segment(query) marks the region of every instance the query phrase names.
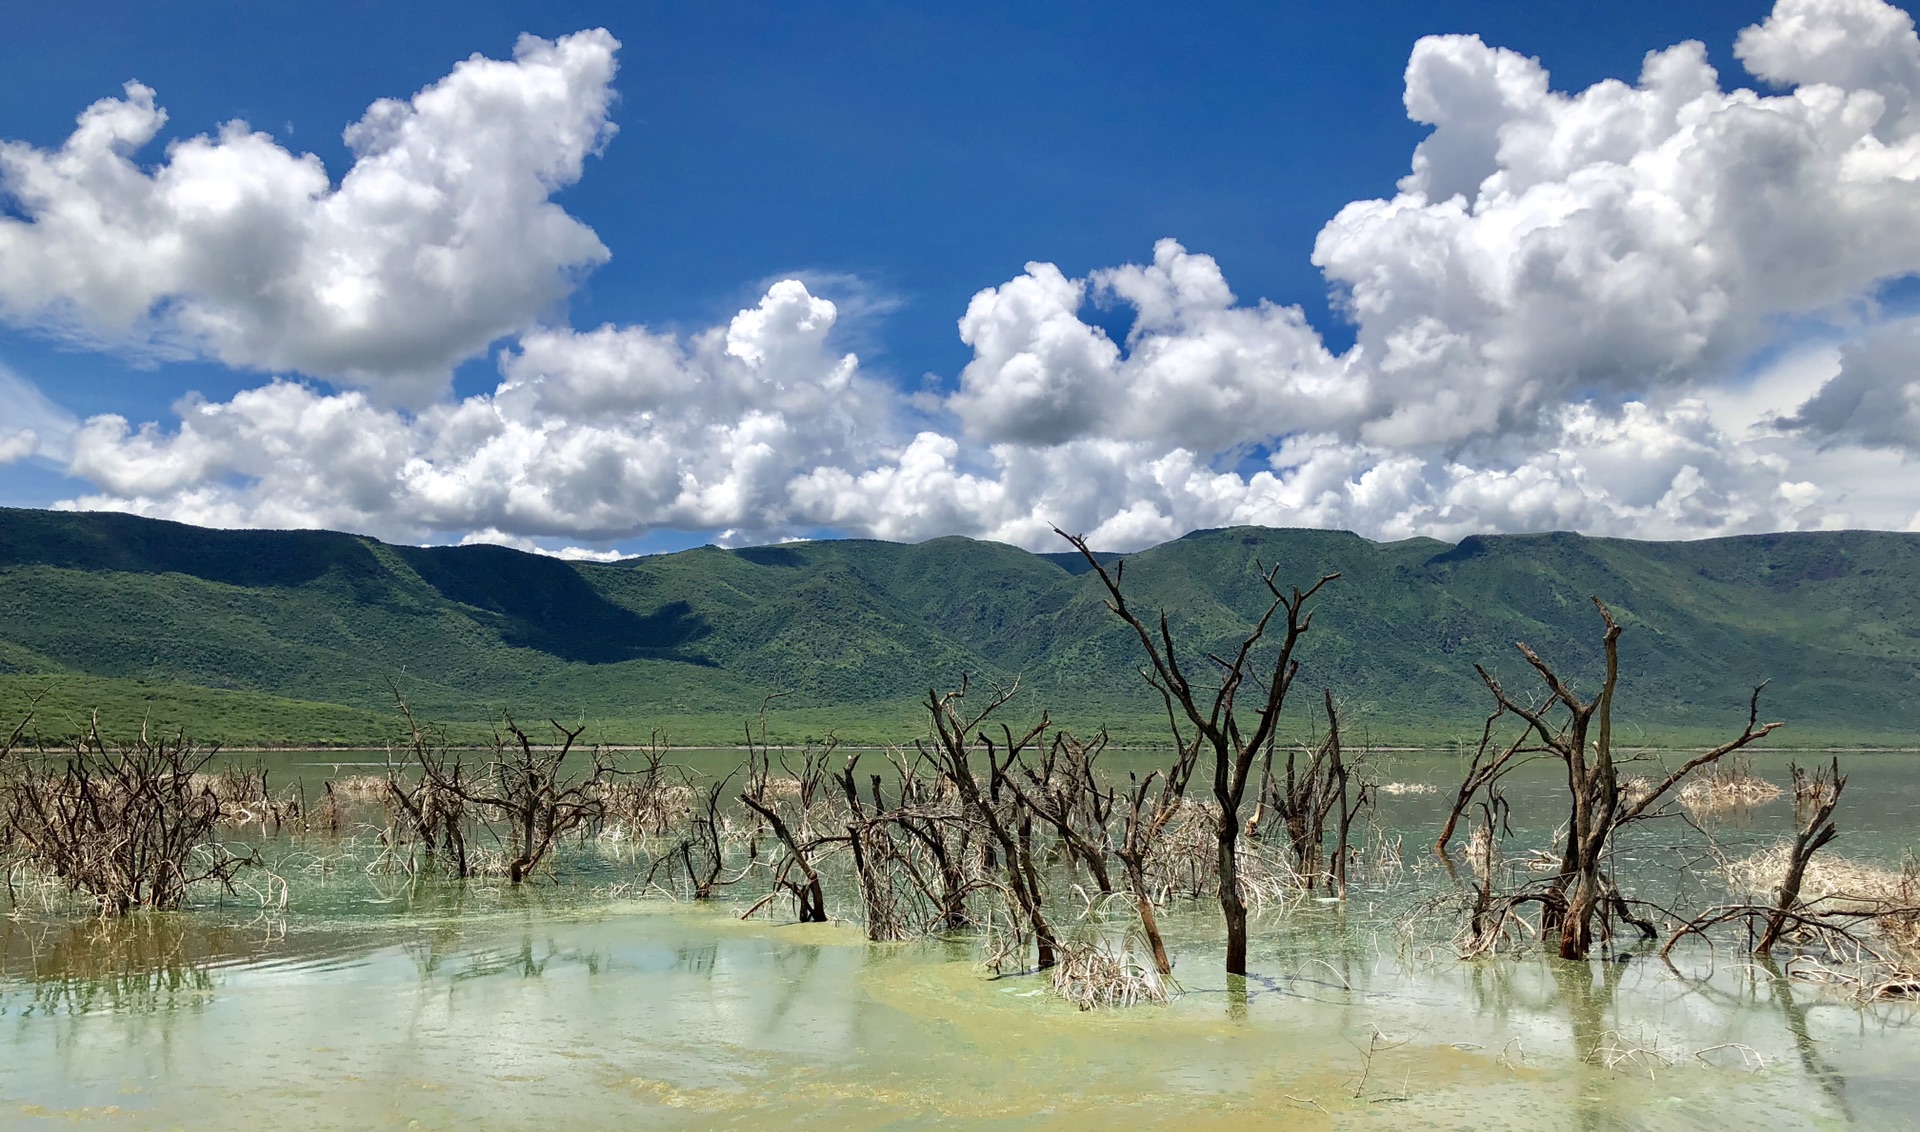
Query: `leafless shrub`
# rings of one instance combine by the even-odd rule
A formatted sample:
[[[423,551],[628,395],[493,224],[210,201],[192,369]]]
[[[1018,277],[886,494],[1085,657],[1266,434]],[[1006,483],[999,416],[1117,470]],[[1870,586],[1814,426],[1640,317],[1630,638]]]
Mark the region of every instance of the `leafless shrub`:
[[[237,853],[214,837],[221,820],[221,803],[205,783],[195,781],[216,750],[192,745],[183,734],[153,739],[144,731],[131,743],[111,744],[101,737],[95,718],[78,750],[58,767],[14,766],[0,781],[0,813],[13,854],[28,867],[57,877],[69,891],[87,896],[102,916],[120,916],[136,908],[171,909],[181,906],[194,886],[209,882],[232,893],[236,876],[255,861],[251,854]]]
[[[1043,909],[1044,895],[1034,852],[1033,814],[1013,804],[1015,795],[1007,784],[1009,771],[1050,726],[1046,717],[1019,736],[1003,724],[1004,746],[987,737],[982,729],[986,722],[1017,693],[1017,685],[994,691],[977,712],[966,707],[967,683],[963,679],[961,687],[943,694],[930,690],[926,701],[934,731],[932,746],[921,744],[918,750],[956,791],[963,816],[983,832],[1004,876],[997,886],[1009,898],[1011,912],[1017,915],[1016,936],[1030,931],[1035,942],[1037,967],[1045,970],[1056,962],[1056,938]],[[984,787],[976,772],[976,764],[987,773]]]
[[[1771,952],[1784,945],[1794,949],[1786,968],[1794,975],[1842,988],[1864,999],[1920,994],[1920,867],[1910,858],[1899,872],[1817,852],[1838,837],[1833,815],[1847,784],[1835,758],[1829,767],[1811,774],[1792,766],[1795,797],[1799,800],[1794,839],[1723,865],[1733,891],[1751,899],[1709,910],[1677,927],[1661,952],[1665,956],[1683,937],[1708,935],[1713,929],[1732,924],[1746,926],[1750,948],[1761,963],[1771,965]]]
[[[1630,806],[1636,805],[1648,796],[1655,784],[1650,777],[1642,775],[1622,775],[1619,780],[1619,789],[1622,802]]]
[[[1166,823],[1163,836],[1156,842],[1147,858],[1146,874],[1152,890],[1164,899],[1165,895],[1178,894],[1188,899],[1199,899],[1213,892],[1217,879],[1214,856],[1217,843],[1218,810],[1211,803],[1189,798],[1181,800]]]
[[[693,787],[684,782],[668,780],[643,771],[636,777],[620,776],[601,784],[601,799],[607,811],[600,835],[604,840],[621,841],[665,837],[671,830],[685,826],[691,820],[696,793]]]
[[[856,772],[861,756],[852,754],[836,778],[844,797],[847,840],[865,908],[868,937],[875,940],[905,939],[925,934],[966,930],[981,923],[969,901],[977,891],[1008,895],[988,871],[988,855],[982,844],[987,835],[971,820],[961,801],[960,793],[923,749],[916,748],[914,753],[897,750],[890,753],[896,794],[890,802],[885,793],[882,774],[868,774],[864,792]]]
[[[550,719],[553,741],[539,744],[507,713],[503,712],[489,759],[477,768],[466,763],[460,753],[450,750],[442,734],[420,723],[396,689],[395,697],[409,729],[408,759],[397,765],[390,759],[389,788],[396,810],[389,843],[411,870],[413,846],[419,847],[428,863],[440,858],[457,878],[493,871],[493,862],[471,851],[467,842],[469,821],[476,821],[492,834],[500,854],[499,868],[512,884],[522,883],[547,861],[556,844],[567,837],[596,833],[606,814],[606,785],[615,773],[610,757],[596,746],[578,773],[569,764],[585,727],[569,729]]]
[[[210,792],[219,801],[222,823],[238,827],[257,826],[262,833],[276,833],[286,826],[297,826],[302,822],[303,802],[296,787],[290,787],[276,794],[270,785],[270,771],[257,763],[233,762],[214,772],[201,772],[195,775],[194,787]]]
[[[1344,760],[1339,723],[1330,690],[1323,691],[1328,730],[1325,737],[1305,750],[1288,750],[1283,775],[1276,768],[1272,743],[1264,756],[1259,798],[1254,815],[1247,820],[1245,833],[1250,840],[1262,835],[1262,819],[1270,813],[1285,834],[1293,855],[1293,872],[1308,889],[1324,882],[1329,891],[1345,894],[1349,857],[1349,844],[1354,820],[1372,809],[1375,788],[1363,780],[1355,797],[1349,794],[1352,767]],[[1322,863],[1330,820],[1334,839],[1331,858]]]
[[[799,922],[827,922],[824,888],[812,855],[824,843],[811,837],[810,810],[825,777],[826,760],[835,744],[830,741],[823,753],[816,753],[810,744],[802,760],[802,770],[776,782],[773,777],[770,751],[765,738],[765,712],[762,708],[760,740],[756,745],[751,727],[747,728],[748,758],[746,785],[739,800],[763,820],[786,853],[774,871],[775,893],[784,890],[794,896]],[[780,813],[783,796],[789,809],[798,808],[799,836]]]
[[[438,868],[461,880],[474,874],[473,861],[467,845],[469,814],[466,801],[474,771],[465,762],[460,752],[450,749],[443,732],[419,720],[396,690],[395,699],[409,729],[405,754],[388,753],[387,795],[393,803],[386,829],[382,832],[383,862],[393,864],[409,874]]]
[[[389,778],[383,775],[360,774],[335,777],[327,780],[328,791],[342,802],[360,804],[382,802],[390,799]]]
[[[601,788],[614,771],[609,757],[597,747],[590,752],[585,768],[574,775],[567,764],[585,727],[568,728],[549,720],[554,736],[552,743],[538,745],[508,714],[502,713],[503,734],[496,734],[493,759],[463,800],[478,809],[483,822],[495,834],[507,859],[506,873],[511,883],[521,883],[545,862],[557,842],[577,832],[592,833],[605,815]]]

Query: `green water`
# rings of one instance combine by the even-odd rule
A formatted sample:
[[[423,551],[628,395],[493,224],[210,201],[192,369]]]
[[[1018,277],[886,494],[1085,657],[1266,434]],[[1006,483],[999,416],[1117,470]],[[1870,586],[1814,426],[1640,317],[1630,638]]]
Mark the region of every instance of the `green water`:
[[[1461,963],[1432,935],[1410,944],[1394,923],[1446,880],[1423,856],[1446,800],[1438,793],[1383,796],[1382,825],[1404,836],[1407,868],[1357,887],[1345,906],[1315,901],[1256,919],[1249,981],[1237,987],[1220,975],[1218,926],[1206,906],[1167,916],[1182,992],[1171,1005],[1080,1014],[1033,976],[989,978],[966,941],[869,945],[854,925],[797,926],[737,917],[759,888],[706,907],[630,896],[631,859],[593,849],[568,857],[559,882],[512,892],[499,882],[411,887],[365,870],[366,847],[272,840],[261,846],[290,885],[284,909],[276,892],[109,926],[42,911],[0,921],[0,1124],[28,1127],[98,1122],[137,1127],[875,1127],[1354,1126],[1481,1128],[1902,1127],[1920,1105],[1920,1013],[1902,1002],[1862,1008],[1811,985],[1782,983],[1728,953],[1686,952],[1677,975],[1648,954],[1578,966],[1532,957]],[[1850,776],[1836,851],[1895,865],[1920,830],[1920,761],[1879,754],[1842,760]],[[1715,826],[1729,846],[1763,843],[1786,833],[1791,806],[1776,802]],[[1553,824],[1549,767],[1516,783],[1517,835]],[[1658,827],[1626,854],[1645,883],[1688,874]],[[1454,759],[1424,755],[1378,759],[1384,780],[1446,782],[1458,772]],[[318,783],[335,764],[289,754],[275,771]],[[1762,756],[1754,769],[1784,784],[1785,756]]]

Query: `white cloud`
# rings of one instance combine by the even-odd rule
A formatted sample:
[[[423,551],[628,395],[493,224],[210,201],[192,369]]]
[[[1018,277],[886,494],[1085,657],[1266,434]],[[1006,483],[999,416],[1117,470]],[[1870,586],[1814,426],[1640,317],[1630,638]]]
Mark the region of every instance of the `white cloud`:
[[[37,455],[56,460],[64,460],[69,454],[68,438],[79,423],[73,415],[47,398],[35,384],[0,364],[0,465]]]
[[[181,426],[171,431],[110,416],[93,418],[76,435],[72,471],[103,489],[74,505],[125,509],[220,526],[340,527],[406,538],[475,530],[510,539],[557,535],[611,541],[655,527],[732,528],[740,540],[778,536],[789,524],[788,482],[803,469],[854,462],[891,427],[886,393],[860,374],[856,357],[833,353],[827,341],[837,309],[792,280],[780,282],[728,324],[683,340],[639,327],[533,331],[500,358],[502,380],[493,392],[411,414],[378,406],[357,390],[331,394],[292,382],[276,382],[216,404],[190,398],[179,406]]]
[[[309,191],[308,213],[358,192],[363,166],[397,217],[360,275],[289,259],[273,307],[238,304],[231,336],[189,310],[219,308],[213,288],[189,289],[136,256],[125,276],[62,285],[70,301],[138,325],[158,319],[238,365],[277,365],[367,386],[368,393],[277,381],[218,403],[183,401],[177,430],[96,417],[74,434],[72,468],[100,490],[73,505],[117,507],[210,523],[338,526],[407,538],[452,536],[517,545],[609,541],[659,527],[723,531],[732,542],[784,537],[821,528],[902,540],[960,532],[1046,548],[1054,523],[1124,549],[1200,527],[1246,523],[1350,528],[1380,538],[1554,528],[1651,538],[1920,521],[1905,460],[1920,449],[1920,320],[1883,322],[1874,295],[1920,268],[1920,45],[1908,16],[1876,0],[1782,0],[1768,20],[1741,34],[1735,54],[1778,94],[1724,88],[1696,42],[1648,54],[1639,79],[1559,93],[1539,62],[1461,35],[1416,43],[1405,76],[1408,114],[1432,127],[1392,197],[1348,204],[1321,231],[1313,256],[1356,324],[1356,346],[1336,357],[1297,307],[1238,302],[1214,259],[1163,239],[1150,260],[1071,277],[1047,262],[973,296],[957,329],[973,353],[950,396],[909,395],[866,374],[834,335],[845,313],[797,280],[780,280],[726,325],[680,337],[612,324],[584,332],[528,322],[603,250],[545,198],[605,136],[612,42],[600,33],[524,44],[517,63],[469,62],[411,102],[369,111],[360,162],[339,188]],[[420,216],[470,219],[492,267],[513,247],[545,250],[474,286],[481,317],[426,316],[262,337],[297,314],[325,309],[338,278],[420,285],[394,262],[464,253],[465,243],[415,232]],[[21,150],[102,199],[142,198],[206,153],[296,172],[301,163],[261,140],[183,142],[152,176],[115,150],[151,123],[136,97],[98,107],[61,156]],[[487,159],[503,208],[417,205],[415,189],[444,173],[435,140],[492,97],[515,109],[459,160]],[[447,364],[512,329],[492,394],[396,410],[392,396],[441,381]],[[1124,306],[1132,325],[1116,342],[1088,307]],[[1762,367],[1786,326],[1819,339]],[[394,340],[438,342],[417,358]],[[559,122],[557,140],[529,123]]]
[[[0,465],[6,465],[34,455],[39,451],[40,445],[37,433],[31,429],[0,430]]]
[[[991,442],[1054,444],[1089,436],[1144,440],[1216,452],[1259,443],[1292,430],[1325,426],[1358,412],[1364,390],[1329,353],[1298,307],[1238,306],[1216,262],[1169,239],[1155,244],[1153,262],[1096,272],[1088,280],[1069,280],[1052,264],[1032,263],[1022,277],[975,295],[960,323],[960,337],[976,351],[950,404],[971,436]],[[1124,350],[1077,314],[1090,295],[1099,301],[1126,303],[1136,314]]]
[[[571,545],[551,550],[530,538],[510,534],[492,528],[471,532],[461,538],[457,545],[463,546],[484,545],[502,546],[522,551],[556,558],[566,561],[584,561],[600,563],[618,562],[631,557],[616,550],[594,550]]]
[[[1454,459],[1425,457],[1320,435],[1296,437],[1278,448],[1264,468],[1248,473],[1216,470],[1194,452],[1126,441],[1082,440],[1044,448],[1004,444],[991,449],[990,470],[967,469],[953,440],[925,433],[898,456],[861,475],[834,468],[816,471],[796,485],[795,500],[808,519],[888,538],[915,539],[958,530],[1042,549],[1053,544],[1052,524],[1089,533],[1095,544],[1122,549],[1151,544],[1195,528],[1246,524],[1346,528],[1375,538],[1444,537],[1503,530],[1576,529],[1598,534],[1671,539],[1832,524],[1820,489],[1793,476],[1793,460],[1721,432],[1701,402],[1685,401],[1665,411],[1634,401],[1613,412],[1585,403],[1565,407],[1527,450],[1467,452]]]
[[[1784,423],[1830,441],[1844,441],[1920,455],[1920,318],[1905,318],[1877,328],[1839,351],[1837,372]]]
[[[616,41],[604,31],[587,31],[552,42],[523,35],[510,63],[473,56],[408,101],[382,99],[344,133],[356,160],[336,187],[313,155],[296,156],[241,121],[168,145],[163,163],[145,169],[134,160],[167,121],[150,88],[130,82],[123,98],[95,102],[60,148],[45,151],[17,141],[0,144],[0,191],[25,218],[0,217],[0,313],[17,323],[54,327],[91,340],[200,352],[238,368],[294,371],[368,387],[383,399],[424,404],[443,390],[452,366],[553,309],[570,292],[575,274],[609,258],[598,237],[548,198],[581,176],[584,160],[609,138]]]
[[[1848,55],[1859,2],[1797,0],[1742,38],[1744,56],[1774,59],[1770,79],[1817,74],[1877,85],[1807,85],[1777,97],[1721,88],[1697,42],[1649,54],[1637,87],[1608,80],[1571,96],[1552,91],[1539,63],[1462,36],[1430,37],[1417,43],[1406,73],[1409,115],[1435,126],[1394,199],[1351,203],[1320,233],[1314,259],[1342,291],[1359,325],[1359,364],[1371,378],[1369,410],[1355,423],[1360,437],[1396,446],[1414,446],[1524,430],[1574,396],[1615,402],[1725,382],[1768,340],[1780,318],[1829,314],[1866,298],[1882,282],[1920,270],[1920,146],[1903,127],[1880,137],[1891,98],[1905,97],[1889,63],[1857,68],[1815,66],[1769,46],[1789,37],[1823,60]],[[1884,60],[1920,60],[1910,21],[1875,1],[1889,15],[1861,50]]]

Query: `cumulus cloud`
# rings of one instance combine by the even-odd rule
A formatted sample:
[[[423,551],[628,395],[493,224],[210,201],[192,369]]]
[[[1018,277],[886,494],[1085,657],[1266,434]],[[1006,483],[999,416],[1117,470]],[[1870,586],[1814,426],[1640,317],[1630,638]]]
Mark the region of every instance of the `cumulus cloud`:
[[[950,405],[972,437],[991,442],[1052,444],[1089,436],[1146,441],[1216,453],[1263,442],[1290,431],[1329,427],[1359,411],[1363,386],[1326,348],[1298,307],[1238,306],[1215,260],[1168,239],[1156,243],[1152,263],[1097,271],[1085,280],[1067,279],[1053,264],[1031,263],[1023,276],[975,295],[959,325],[961,339],[975,350]],[[1081,320],[1079,312],[1089,301],[1126,304],[1135,315],[1123,352],[1103,331]]]
[[[473,57],[406,101],[382,99],[344,132],[355,161],[336,186],[313,154],[295,155],[241,121],[169,144],[162,162],[148,169],[135,161],[167,122],[154,91],[138,83],[85,109],[64,145],[48,151],[15,141],[0,145],[0,189],[18,215],[0,217],[0,314],[17,323],[50,327],[91,340],[203,353],[233,367],[296,372],[365,386],[382,398],[423,404],[443,390],[452,366],[548,312],[569,293],[576,274],[606,261],[609,253],[593,232],[548,199],[582,175],[584,160],[611,137],[615,40],[601,29],[550,41],[523,35],[510,62]]]
[[[788,279],[722,326],[683,339],[635,327],[536,330],[500,357],[501,380],[493,392],[411,413],[377,405],[360,391],[330,392],[282,380],[217,403],[192,398],[180,404],[177,430],[106,415],[89,420],[75,435],[72,470],[102,489],[73,505],[124,509],[220,526],[326,526],[408,538],[480,530],[493,541],[550,535],[615,540],[653,528],[726,529],[732,539],[777,537],[789,525],[788,483],[800,470],[855,462],[888,434],[890,394],[860,373],[856,356],[835,354],[827,343],[837,308]]]
[[[360,161],[339,187],[244,130],[179,144],[153,174],[126,157],[156,126],[140,94],[94,107],[61,152],[6,149],[8,184],[31,218],[0,229],[0,303],[16,318],[39,317],[7,282],[14,242],[127,229],[112,209],[92,229],[15,188],[44,166],[57,190],[174,223],[168,179],[210,154],[284,172],[278,179],[204,178],[250,209],[285,257],[236,261],[277,282],[270,301],[219,290],[163,241],[122,278],[52,275],[68,315],[145,331],[161,325],[236,365],[266,365],[333,380],[331,388],[280,379],[222,402],[183,401],[177,428],[96,417],[73,434],[71,469],[99,490],[76,502],[221,524],[328,525],[410,538],[458,536],[522,546],[611,541],[657,527],[718,531],[735,542],[827,530],[905,540],[959,532],[1048,547],[1056,523],[1112,548],[1139,547],[1197,527],[1247,523],[1343,527],[1381,538],[1554,528],[1651,538],[1916,521],[1920,499],[1885,485],[1920,444],[1920,320],[1882,322],[1875,296],[1920,268],[1920,40],[1906,14],[1877,0],[1784,0],[1738,38],[1736,56],[1768,91],[1725,86],[1697,42],[1648,53],[1638,78],[1559,92],[1541,62],[1463,35],[1422,38],[1406,66],[1406,111],[1431,128],[1390,196],[1348,204],[1320,232],[1313,255],[1355,331],[1355,345],[1335,355],[1297,307],[1237,299],[1214,258],[1163,239],[1147,261],[1071,276],[1044,261],[975,295],[957,324],[972,357],[945,394],[907,396],[834,345],[843,311],[798,280],[782,280],[725,325],[679,336],[618,324],[585,331],[530,320],[605,250],[546,199],[605,138],[613,43],[601,33],[524,43],[513,64],[472,60],[409,103],[379,103],[353,133]],[[364,190],[391,226],[357,225],[351,270],[309,255],[311,217]],[[510,332],[491,394],[395,407],[395,392],[433,388],[451,362]],[[1856,339],[1816,366],[1799,356],[1756,375],[1786,328]],[[462,161],[484,163],[497,193],[476,205],[436,177]],[[420,288],[439,313],[346,302],[384,288]],[[509,108],[477,141],[448,126],[491,99]],[[473,248],[487,270],[425,276]],[[1129,330],[1110,336],[1099,311],[1122,312]],[[479,235],[446,236],[450,216]]]
[[[1408,114],[1434,126],[1395,198],[1348,204],[1320,234],[1314,256],[1358,323],[1358,364],[1371,378],[1368,411],[1354,424],[1359,437],[1400,447],[1524,430],[1577,396],[1616,403],[1727,380],[1768,340],[1780,318],[1830,314],[1920,266],[1920,148],[1890,110],[1906,89],[1892,65],[1815,65],[1850,53],[1855,41],[1856,0],[1794,0],[1742,37],[1743,57],[1769,59],[1766,78],[1804,83],[1785,95],[1722,89],[1698,42],[1648,54],[1637,86],[1607,80],[1572,96],[1552,91],[1540,63],[1463,36],[1430,37],[1417,43],[1406,73]],[[1920,45],[1905,14],[1869,0],[1883,14],[1861,52],[1920,63]],[[1816,75],[1863,84],[1846,87],[1811,80]]]
[[[1847,442],[1920,454],[1920,319],[1906,318],[1880,327],[1844,348],[1840,354],[1838,371],[1784,423],[1830,442]]]
[[[967,468],[953,439],[924,432],[894,458],[860,475],[836,468],[816,470],[795,485],[796,503],[812,522],[854,528],[885,538],[919,539],[958,529],[1030,547],[1051,546],[1053,525],[1088,532],[1095,544],[1123,549],[1149,545],[1199,527],[1242,525],[1338,527],[1385,539],[1425,536],[1455,538],[1482,531],[1564,529],[1633,537],[1688,537],[1831,525],[1836,518],[1817,485],[1791,477],[1791,458],[1724,433],[1699,401],[1684,401],[1665,411],[1636,401],[1609,412],[1586,403],[1564,407],[1530,447],[1517,453],[1482,451],[1441,459],[1308,434],[1282,443],[1256,472],[1220,471],[1193,451],[1111,439],[1083,440],[1050,447],[994,445],[986,470]]]

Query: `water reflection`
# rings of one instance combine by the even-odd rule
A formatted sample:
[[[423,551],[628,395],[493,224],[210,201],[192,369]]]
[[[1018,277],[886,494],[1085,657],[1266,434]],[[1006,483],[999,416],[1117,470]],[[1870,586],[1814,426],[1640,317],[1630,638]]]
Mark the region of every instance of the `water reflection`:
[[[215,990],[214,964],[257,952],[255,935],[227,929],[209,929],[191,919],[172,914],[133,916],[120,921],[39,922],[0,919],[0,1014],[85,1014],[97,1012],[149,1013],[203,1007]]]
[[[1797,1000],[1791,983],[1769,955],[1757,960],[1766,977],[1764,986],[1779,1009],[1793,1042],[1794,1049],[1806,1074],[1832,1099],[1842,1116],[1851,1121],[1853,1117],[1846,1096],[1846,1080],[1822,1051],[1812,1036],[1808,1018],[1808,1006]]]

